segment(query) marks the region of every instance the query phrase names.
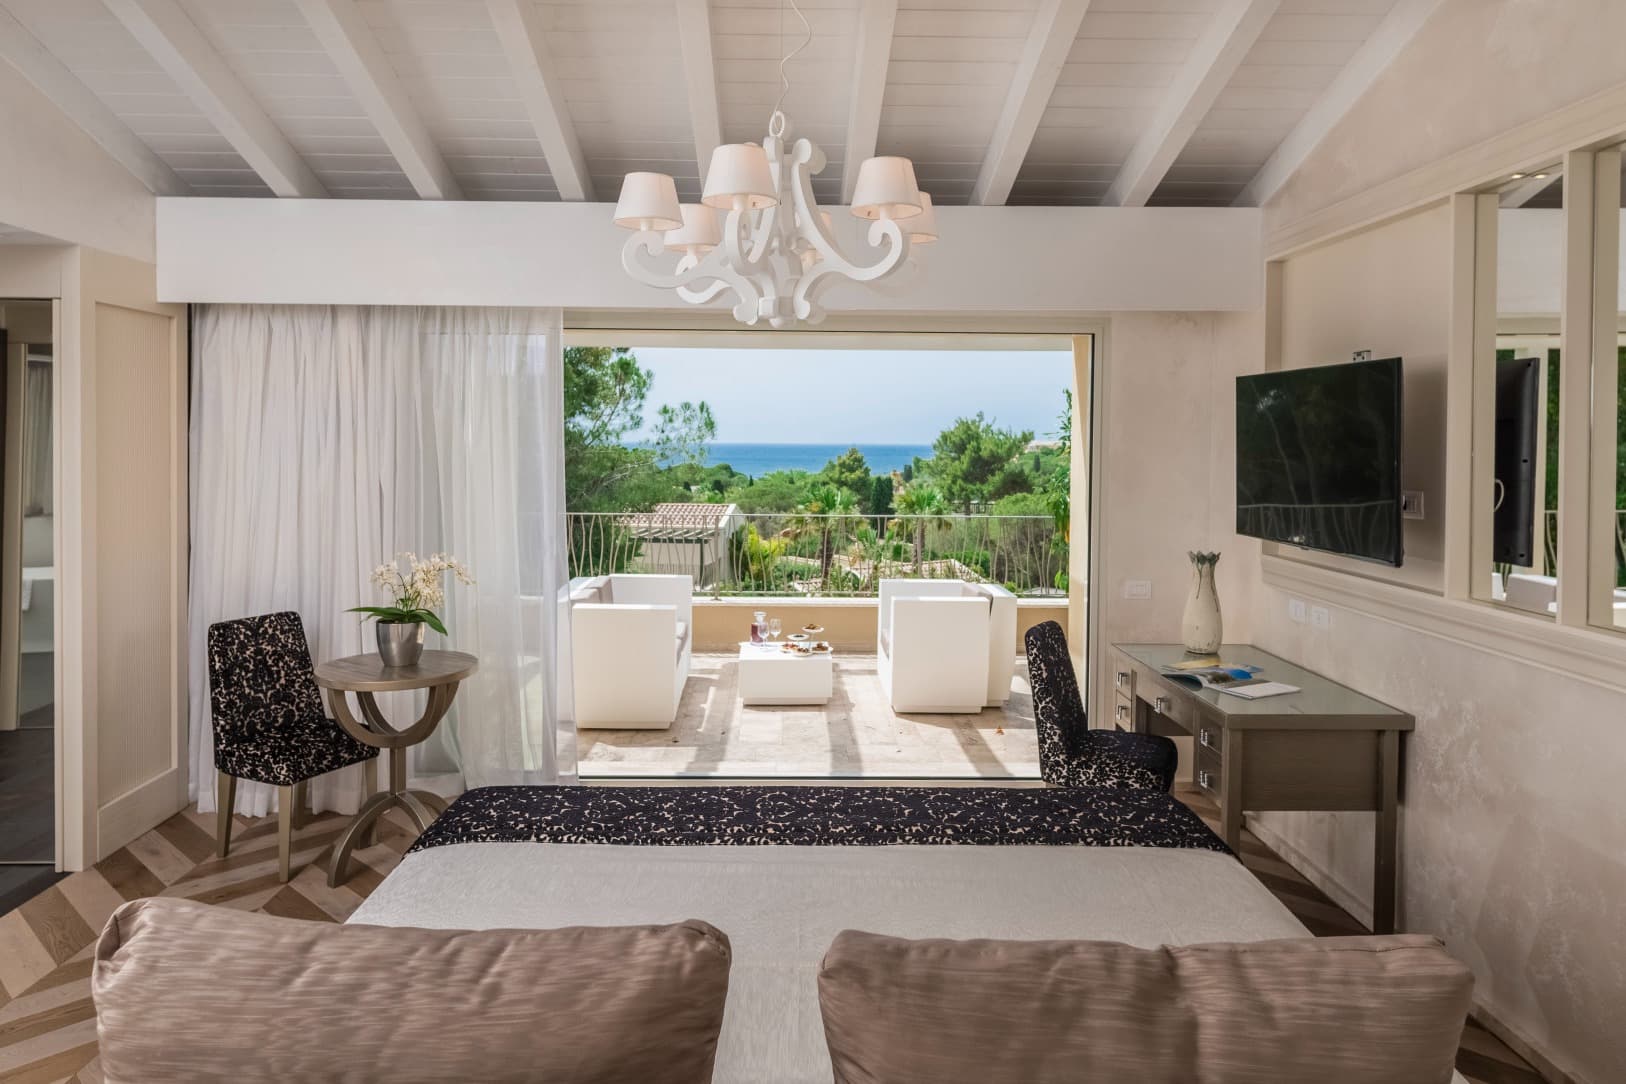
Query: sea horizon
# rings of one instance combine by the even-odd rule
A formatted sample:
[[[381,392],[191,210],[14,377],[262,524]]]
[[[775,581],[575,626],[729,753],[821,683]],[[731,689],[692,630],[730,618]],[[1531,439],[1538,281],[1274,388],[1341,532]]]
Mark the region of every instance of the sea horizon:
[[[853,442],[808,443],[786,442],[732,442],[721,441],[707,443],[706,466],[726,464],[736,471],[754,478],[777,470],[804,470],[816,473],[831,460],[855,447],[862,453],[872,474],[886,474],[900,470],[916,457],[929,457],[932,453],[931,445]]]

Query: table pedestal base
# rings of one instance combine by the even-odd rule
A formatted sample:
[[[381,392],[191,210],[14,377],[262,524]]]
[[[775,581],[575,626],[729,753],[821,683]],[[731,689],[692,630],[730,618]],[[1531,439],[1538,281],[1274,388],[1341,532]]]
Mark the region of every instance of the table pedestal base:
[[[425,790],[409,789],[405,786],[407,749],[402,746],[388,749],[390,764],[390,778],[388,789],[371,796],[362,806],[351,823],[337,840],[330,864],[328,883],[330,887],[338,887],[347,877],[347,867],[351,854],[356,847],[369,845],[376,836],[376,822],[390,810],[398,806],[412,819],[421,834],[440,813],[444,812],[449,804],[441,796]]]

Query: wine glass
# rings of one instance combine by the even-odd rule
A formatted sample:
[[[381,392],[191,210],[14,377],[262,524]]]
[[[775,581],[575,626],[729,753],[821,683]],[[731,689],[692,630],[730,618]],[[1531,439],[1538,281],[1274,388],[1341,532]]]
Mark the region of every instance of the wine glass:
[[[769,635],[776,643],[782,631],[782,620],[778,617],[774,617],[769,620],[768,627]]]

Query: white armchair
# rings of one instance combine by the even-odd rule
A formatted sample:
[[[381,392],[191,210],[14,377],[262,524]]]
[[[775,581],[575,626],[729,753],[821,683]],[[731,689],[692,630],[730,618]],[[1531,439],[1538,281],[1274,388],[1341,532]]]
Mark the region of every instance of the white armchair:
[[[1016,598],[1001,586],[953,580],[881,580],[877,636],[878,670],[893,710],[908,712],[968,714],[1004,703],[1010,696],[1015,656]]]
[[[606,729],[663,729],[673,724],[691,664],[693,580],[690,576],[619,574],[573,582],[571,592],[569,649],[576,727]]]

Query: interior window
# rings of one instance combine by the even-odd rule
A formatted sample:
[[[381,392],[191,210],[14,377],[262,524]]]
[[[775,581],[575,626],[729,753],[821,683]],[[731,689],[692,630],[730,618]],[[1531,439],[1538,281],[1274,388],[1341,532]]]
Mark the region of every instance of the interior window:
[[[1496,283],[1493,478],[1491,488],[1489,568],[1481,566],[1476,592],[1497,603],[1545,617],[1556,616],[1559,578],[1559,483],[1560,367],[1560,302],[1563,290],[1564,180],[1557,166],[1509,176],[1496,190]]]

